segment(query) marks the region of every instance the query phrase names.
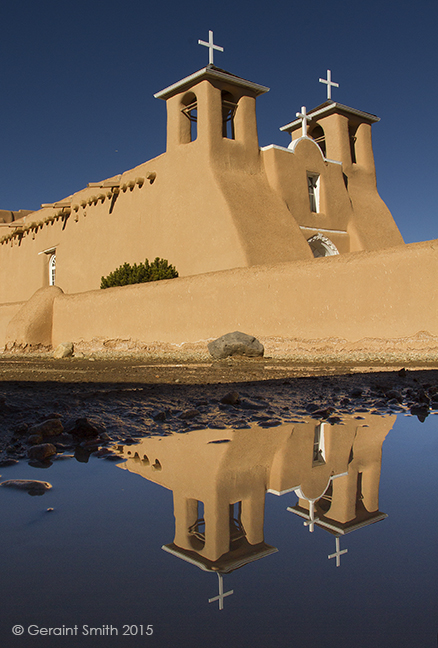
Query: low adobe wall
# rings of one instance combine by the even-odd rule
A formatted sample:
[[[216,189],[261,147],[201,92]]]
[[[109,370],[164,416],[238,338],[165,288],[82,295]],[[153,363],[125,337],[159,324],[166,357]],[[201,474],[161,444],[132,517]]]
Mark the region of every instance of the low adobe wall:
[[[296,340],[302,355],[306,357],[313,352],[325,357],[339,340],[347,356],[353,350],[374,352],[380,348],[390,353],[391,340],[401,358],[405,351],[419,349],[428,360],[438,358],[438,240],[370,252],[354,253],[315,260],[236,269],[157,282],[68,295],[55,287],[38,290],[28,302],[0,305],[0,345],[8,348],[57,344],[67,341],[76,343],[112,340],[127,340],[144,346],[157,342],[175,344],[192,343],[215,338],[227,332],[240,329],[262,339]],[[430,334],[417,336],[421,331]]]
[[[353,342],[366,338],[392,339],[412,336],[423,330],[438,337],[438,240],[370,252],[360,252],[309,261],[236,269],[170,280],[56,297],[53,304],[52,346],[68,340],[75,342],[97,339],[130,339],[148,344],[156,341],[179,344],[215,338],[229,331],[241,330],[262,338],[274,336],[315,340],[333,337]]]

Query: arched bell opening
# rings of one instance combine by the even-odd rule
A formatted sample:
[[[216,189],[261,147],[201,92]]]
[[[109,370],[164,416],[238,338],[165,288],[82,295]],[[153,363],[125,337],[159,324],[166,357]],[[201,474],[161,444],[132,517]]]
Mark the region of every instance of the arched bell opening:
[[[181,143],[187,143],[195,141],[197,138],[197,98],[194,92],[188,92],[181,98],[181,112],[185,117],[182,124],[181,131]]]
[[[222,106],[222,137],[229,139],[235,139],[235,128],[234,119],[237,106],[237,103],[231,93],[222,90],[221,96]]]
[[[196,503],[196,509],[197,513],[195,522],[188,528],[188,532],[189,540],[191,547],[196,551],[200,551],[205,545],[205,530],[204,507],[204,503],[198,500]]]
[[[308,132],[308,136],[316,142],[320,148],[324,157],[326,157],[326,145],[325,134],[323,129],[318,123],[316,125],[310,128]]]

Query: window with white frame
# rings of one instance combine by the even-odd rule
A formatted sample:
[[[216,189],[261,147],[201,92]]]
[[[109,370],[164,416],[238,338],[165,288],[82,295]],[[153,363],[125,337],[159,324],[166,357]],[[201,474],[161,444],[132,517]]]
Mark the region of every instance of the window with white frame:
[[[318,174],[314,174],[308,173],[307,176],[310,207],[311,212],[316,213],[320,212],[320,177]]]
[[[325,464],[325,446],[324,429],[325,423],[321,423],[315,427],[313,449],[312,466]]]
[[[49,262],[49,283],[50,287],[55,285],[56,277],[56,251],[50,255]]]

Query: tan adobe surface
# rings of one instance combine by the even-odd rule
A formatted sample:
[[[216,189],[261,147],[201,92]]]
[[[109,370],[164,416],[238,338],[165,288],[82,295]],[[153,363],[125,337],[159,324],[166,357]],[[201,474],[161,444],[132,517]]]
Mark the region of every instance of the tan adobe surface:
[[[309,338],[339,337],[354,341],[368,335],[379,338],[410,336],[424,330],[437,334],[420,290],[414,297],[418,303],[417,311],[398,321],[414,278],[426,287],[436,260],[435,245],[406,247],[390,213],[377,192],[370,128],[377,117],[330,101],[311,111],[304,137],[300,119],[283,127],[293,135],[289,149],[273,145],[260,149],[257,136],[256,98],[268,89],[210,65],[156,94],[167,104],[167,148],[164,154],[116,177],[89,184],[87,188],[33,213],[0,212],[4,236],[0,240],[0,342],[19,345],[124,337],[145,342],[157,340],[178,343],[214,338],[228,331],[243,328],[255,335]],[[181,278],[160,284],[99,291],[100,279],[123,263],[137,263],[158,256],[175,265]],[[61,290],[37,292],[53,283]],[[435,287],[428,294],[435,300]]]

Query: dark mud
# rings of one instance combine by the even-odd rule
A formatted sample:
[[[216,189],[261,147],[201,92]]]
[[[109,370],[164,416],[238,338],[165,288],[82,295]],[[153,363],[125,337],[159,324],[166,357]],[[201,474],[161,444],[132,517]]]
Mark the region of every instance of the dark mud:
[[[343,417],[369,412],[380,414],[403,414],[415,416],[421,421],[438,410],[438,370],[423,370],[375,371],[367,373],[346,373],[345,368],[328,367],[298,368],[268,361],[185,364],[171,363],[142,363],[137,360],[118,362],[96,360],[54,362],[48,359],[24,360],[0,362],[2,381],[0,385],[0,466],[25,458],[42,467],[69,453],[86,462],[92,453],[106,459],[114,457],[109,447],[115,442],[126,444],[145,436],[161,436],[207,428],[247,428],[254,423],[267,428],[308,417],[332,423],[342,423]],[[265,379],[274,373],[276,379]]]

